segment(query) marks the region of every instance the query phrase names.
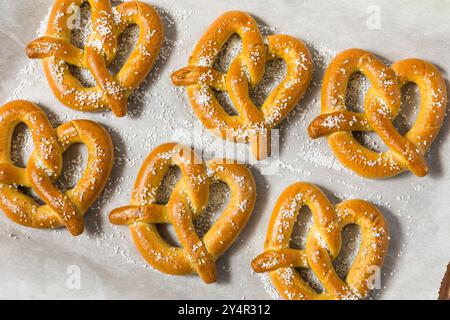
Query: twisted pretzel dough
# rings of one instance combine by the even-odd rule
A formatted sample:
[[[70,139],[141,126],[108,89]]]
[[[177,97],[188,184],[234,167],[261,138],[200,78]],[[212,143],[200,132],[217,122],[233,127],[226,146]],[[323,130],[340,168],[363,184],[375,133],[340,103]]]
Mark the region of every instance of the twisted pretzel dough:
[[[382,214],[373,205],[361,200],[349,200],[342,202],[335,207],[331,204],[322,191],[312,184],[304,183],[296,183],[287,188],[281,195],[276,204],[270,221],[265,244],[265,252],[255,258],[252,262],[253,269],[257,272],[269,272],[273,283],[282,297],[286,299],[354,299],[366,297],[368,290],[368,281],[373,274],[372,266],[381,268],[387,251],[389,235],[388,228]],[[334,269],[332,262],[339,254],[341,247],[341,231],[347,224],[358,224],[361,228],[361,243],[359,251],[344,281],[339,278]],[[299,250],[290,248],[291,235],[300,210],[305,205],[312,210],[313,224],[307,236],[306,250]],[[294,268],[309,268],[313,271],[325,289],[324,293],[319,294],[306,283]]]
[[[21,100],[6,103],[0,110],[0,207],[7,216],[16,223],[29,227],[40,228],[55,228],[65,225],[72,235],[78,235],[82,233],[84,228],[82,217],[104,188],[112,168],[113,154],[113,148],[111,140],[107,132],[97,123],[87,120],[78,120],[67,122],[54,130],[46,116],[41,109],[33,103]],[[53,185],[53,181],[57,179],[61,173],[62,167],[62,153],[71,145],[76,143],[84,143],[88,149],[88,162],[84,173],[74,188],[62,193]],[[20,123],[25,123],[31,131],[35,148],[31,155],[26,168],[18,167],[12,162],[10,152],[14,128]],[[19,191],[18,186],[32,188],[47,205],[39,205],[33,199]]]
[[[322,96],[322,114],[311,123],[308,129],[309,136],[313,139],[328,135],[328,144],[335,155],[345,166],[362,176],[370,178],[384,178],[396,175],[407,169],[419,177],[424,176],[429,172],[424,156],[438,134],[444,120],[447,101],[446,85],[438,69],[426,61],[415,59],[408,59],[396,62],[390,68],[370,53],[359,49],[349,49],[336,56],[327,69],[323,83]],[[401,106],[401,87],[410,82],[417,84],[421,95],[420,111],[414,124],[406,134],[401,136],[392,123],[398,114]],[[345,103],[348,82],[351,75],[358,71],[362,72],[370,81],[372,85],[367,94],[364,101],[365,113],[351,112],[347,110]],[[375,131],[389,148],[387,152],[379,153],[368,149],[357,142],[350,131]]]
[[[244,12],[231,11],[223,14],[212,24],[197,44],[189,60],[189,66],[173,73],[171,77],[174,84],[178,86],[186,86],[190,102],[197,116],[205,126],[223,139],[235,142],[250,142],[255,156],[259,161],[270,155],[270,130],[279,124],[297,104],[304,94],[311,79],[313,67],[311,56],[303,42],[287,35],[273,35],[267,37],[265,45],[257,24],[253,18]],[[284,80],[274,89],[260,108],[255,105],[249,95],[249,86],[256,87],[263,77],[265,70],[265,64],[269,61],[278,58],[283,59],[287,65],[287,71]],[[226,74],[213,69],[213,65],[219,54],[222,47],[233,34],[237,34],[241,37],[243,44],[242,51],[232,62]],[[229,115],[217,100],[213,90],[227,91],[239,115]]]
[[[244,227],[253,209],[256,196],[256,188],[252,174],[246,167],[240,164],[230,163],[223,159],[210,161],[204,164],[191,148],[173,143],[168,143],[159,146],[152,151],[143,164],[136,180],[132,195],[131,205],[113,210],[110,215],[110,221],[115,224],[128,224],[137,248],[150,265],[162,272],[177,275],[181,275],[194,272],[198,273],[205,283],[210,283],[216,280],[215,260],[232,244]],[[203,237],[199,238],[194,228],[193,220],[202,213],[208,203],[210,181],[219,180],[227,184],[231,192],[229,204],[220,217]],[[179,166],[183,175],[174,188],[167,205],[157,204],[155,197],[165,175],[172,165]],[[171,223],[183,248],[172,247],[161,237],[155,226],[159,223]]]
[[[43,59],[44,70],[51,89],[60,101],[68,107],[82,111],[92,111],[110,108],[116,116],[121,117],[127,113],[127,100],[131,93],[146,77],[150,71],[160,51],[164,37],[163,25],[155,9],[144,3],[137,1],[126,2],[112,8],[109,0],[57,0],[51,12],[46,35],[31,42],[26,49],[27,55],[31,58]],[[71,43],[70,19],[73,15],[73,6],[80,7],[85,1],[89,2],[92,12],[92,32],[88,38],[84,49],[79,49]],[[117,74],[112,76],[107,67],[114,59],[117,53],[117,44],[119,35],[131,24],[136,24],[139,28],[139,37],[135,48]],[[69,64],[89,70],[97,83],[95,87],[86,88],[72,74],[69,69]]]

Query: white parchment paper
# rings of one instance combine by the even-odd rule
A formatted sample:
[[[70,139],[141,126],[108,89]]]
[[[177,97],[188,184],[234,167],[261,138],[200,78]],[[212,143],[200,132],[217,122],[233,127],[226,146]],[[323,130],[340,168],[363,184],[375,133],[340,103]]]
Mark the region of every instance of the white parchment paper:
[[[320,111],[320,83],[323,70],[333,55],[347,48],[358,47],[371,51],[390,62],[410,57],[426,59],[438,66],[445,77],[450,66],[450,46],[448,31],[450,27],[450,4],[445,1],[337,1],[251,0],[247,1],[167,0],[145,1],[157,7],[165,23],[166,39],[159,61],[146,82],[131,100],[129,116],[117,120],[110,112],[83,114],[66,108],[55,99],[44,78],[40,62],[27,60],[24,50],[25,44],[34,39],[53,1],[49,0],[0,0],[0,88],[1,104],[16,98],[28,99],[39,104],[56,124],[72,119],[85,118],[97,121],[106,127],[113,138],[116,154],[115,166],[106,190],[85,217],[86,229],[84,235],[74,238],[64,229],[52,230],[33,230],[15,224],[0,213],[0,298],[59,298],[210,299],[270,299],[276,296],[266,277],[254,274],[250,267],[250,260],[262,251],[267,226],[275,201],[284,188],[297,181],[308,181],[319,185],[335,203],[350,198],[360,198],[370,201],[379,207],[389,222],[391,233],[391,244],[382,273],[381,289],[375,291],[370,297],[386,299],[436,299],[440,282],[449,259],[450,240],[449,236],[450,170],[448,159],[450,155],[449,124],[447,119],[428,156],[430,175],[419,179],[409,172],[388,180],[374,181],[360,178],[344,169],[335,159],[323,140],[312,141],[307,138],[306,126]],[[107,218],[110,210],[129,203],[130,192],[141,163],[154,146],[172,140],[174,133],[189,142],[189,135],[199,123],[192,113],[183,89],[172,87],[169,77],[170,72],[185,66],[194,45],[213,20],[222,13],[231,9],[247,11],[254,16],[267,33],[286,33],[306,41],[315,58],[315,78],[307,95],[280,128],[280,165],[274,175],[263,175],[261,165],[250,165],[258,186],[258,200],[252,216],[246,228],[233,246],[217,263],[219,277],[216,283],[205,286],[197,276],[173,277],[152,270],[137,252],[126,227],[111,226]],[[205,132],[200,141],[193,141],[194,145],[210,154],[221,145],[219,140]],[[80,270],[80,287],[73,286],[71,275]],[[373,21],[379,13],[379,24]],[[80,155],[70,161],[76,164]]]

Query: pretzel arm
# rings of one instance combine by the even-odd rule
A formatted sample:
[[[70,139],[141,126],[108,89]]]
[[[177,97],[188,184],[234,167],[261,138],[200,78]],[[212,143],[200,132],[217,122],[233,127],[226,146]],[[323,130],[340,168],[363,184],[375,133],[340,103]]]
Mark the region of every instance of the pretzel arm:
[[[0,162],[5,162],[13,165],[10,152],[14,128],[20,123],[24,123],[29,129],[32,135],[35,148],[39,155],[42,163],[49,171],[52,175],[56,175],[60,174],[62,166],[62,160],[60,148],[55,132],[46,116],[38,106],[33,103],[23,100],[16,100],[8,103],[1,107],[0,114]]]
[[[91,9],[91,32],[87,38],[85,47],[93,49],[104,57],[108,63],[112,62],[117,53],[117,40],[118,36],[116,32],[114,18],[112,11],[111,1],[86,0],[89,2]]]
[[[28,178],[26,174],[25,175],[25,170],[24,168],[20,168],[10,163],[0,163],[0,184],[16,184],[21,186],[30,187],[30,183]]]
[[[32,158],[28,165],[28,170],[29,178],[32,184],[33,188],[41,199],[43,199],[59,216],[71,234],[75,236],[82,234],[84,227],[82,216],[76,207],[70,200],[68,196],[62,193],[56,189],[47,173],[36,165],[34,158],[32,154]]]
[[[59,216],[54,211],[50,210],[44,211],[39,209],[39,205],[31,198],[10,185],[0,184],[0,207],[7,217],[16,223],[24,226],[36,228],[54,228],[62,226],[63,224]],[[10,200],[14,198],[14,202]]]
[[[87,64],[95,80],[106,96],[112,111],[118,117],[123,117],[127,111],[127,100],[128,96],[127,89],[118,82],[116,80],[109,72],[105,61],[102,55],[91,48],[87,48]]]
[[[226,91],[226,86],[225,75],[210,67],[198,66],[189,66],[172,73],[171,78],[173,84],[177,86],[188,86],[198,84],[202,84],[210,86],[218,90],[222,91]]]
[[[310,138],[314,139],[329,135],[329,134],[340,131],[373,131],[369,124],[369,123],[365,114],[347,111],[336,111],[334,112],[322,114],[315,118],[308,127],[308,134]]]
[[[126,27],[132,25],[137,25],[139,29],[139,36],[136,43],[135,48],[131,53],[116,76],[117,80],[129,90],[134,90],[147,76],[156,61],[164,41],[164,29],[163,24],[156,10],[151,6],[139,1],[127,1],[115,7],[115,17],[118,19],[116,27],[117,34],[122,34]]]
[[[226,78],[227,91],[231,99],[233,104],[237,110],[239,115],[243,120],[245,126],[248,141],[251,145],[252,153],[257,160],[261,160],[270,155],[271,138],[270,135],[270,126],[266,124],[263,113],[254,103],[249,94],[249,80],[247,76],[242,76],[246,74],[246,69],[244,63],[239,59],[235,59],[230,66]]]
[[[252,267],[255,272],[260,273],[271,271],[281,268],[286,268],[290,267],[297,268],[308,268],[307,256],[304,250],[299,250],[288,248],[287,249],[273,250],[268,250],[254,258],[251,263]]]
[[[131,205],[115,209],[110,213],[109,218],[110,222],[117,225],[132,224],[136,222],[153,223],[170,223],[167,213],[166,206],[153,204],[143,206]]]
[[[84,51],[80,49],[63,39],[55,38],[47,36],[43,36],[35,40],[28,44],[26,48],[26,52],[27,56],[31,59],[41,59],[53,57],[63,60],[69,63],[78,67],[85,67],[84,60]]]
[[[174,191],[174,196],[170,199],[174,202],[170,206],[171,217],[173,226],[177,235],[191,262],[202,279],[206,283],[213,283],[216,279],[216,269],[214,259],[207,249],[204,243],[199,238],[195,230],[192,220],[192,213],[189,207],[188,201],[185,197],[185,195],[178,190]]]
[[[293,184],[286,189],[279,198],[274,208],[274,212],[283,212],[286,214],[273,215],[270,222],[265,245],[266,249],[281,249],[288,248],[294,224],[301,208],[306,205],[311,209],[314,223],[328,247],[330,253],[333,257],[337,256],[340,250],[341,242],[340,236],[337,231],[336,214],[333,207],[323,192],[314,185],[302,182]],[[283,236],[278,238],[272,235],[283,234]]]
[[[422,60],[414,59],[407,59],[395,63],[392,67],[399,77],[402,87],[408,83],[414,83],[418,86],[421,98],[419,110],[416,121],[405,135],[405,138],[412,142],[420,149],[422,154],[426,152],[438,134],[446,115],[447,95],[446,83],[438,69],[430,63]]]
[[[266,62],[273,59],[282,59],[286,65],[286,76],[275,89],[274,88],[262,106],[261,109],[268,127],[272,128],[278,125],[296,106],[305,93],[312,77],[313,69],[313,64],[310,52],[305,44],[301,41],[293,37],[286,35],[273,35],[266,38],[268,42]]]
[[[230,194],[228,205],[224,210],[222,214],[204,236],[203,240],[209,252],[216,258],[223,254],[235,240],[246,224],[253,210],[256,199],[256,184],[250,170],[244,166],[236,163],[232,163],[232,160],[222,159],[211,160],[207,163],[208,171],[211,174],[210,179],[223,182],[228,186]]]
[[[367,96],[367,107],[372,112],[368,112],[368,117],[371,127],[373,127],[381,138],[389,148],[400,155],[406,163],[409,170],[417,176],[422,177],[428,173],[428,167],[424,157],[421,153],[421,150],[413,143],[399,133],[395,127],[391,119],[390,114],[377,98],[375,98],[370,90]]]

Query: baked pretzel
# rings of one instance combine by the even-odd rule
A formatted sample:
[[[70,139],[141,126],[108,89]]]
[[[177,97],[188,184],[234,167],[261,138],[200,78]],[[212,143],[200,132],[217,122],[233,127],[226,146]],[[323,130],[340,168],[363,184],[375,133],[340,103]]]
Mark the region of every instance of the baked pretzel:
[[[365,201],[359,200],[348,200],[340,203],[334,207],[320,189],[309,183],[297,183],[288,187],[281,195],[276,204],[270,221],[265,244],[265,252],[255,258],[252,262],[253,269],[257,272],[269,272],[272,282],[282,297],[288,299],[356,299],[365,297],[369,290],[368,281],[373,274],[372,267],[381,267],[387,251],[389,235],[388,228],[383,216],[377,208]],[[358,224],[361,228],[361,243],[359,251],[344,281],[337,275],[332,263],[339,254],[341,247],[341,231],[348,224]],[[300,210],[305,205],[311,209],[313,218],[313,224],[307,236],[306,250],[299,250],[290,248],[291,235]],[[324,293],[318,293],[306,283],[294,268],[311,268],[324,288]]]
[[[254,207],[256,192],[255,182],[251,173],[244,165],[229,162],[223,159],[210,161],[204,164],[191,148],[173,143],[166,143],[154,149],[143,163],[134,186],[131,201],[131,205],[113,210],[110,215],[110,221],[114,224],[128,224],[137,248],[148,263],[161,272],[176,275],[182,275],[194,272],[198,273],[205,283],[210,283],[216,280],[215,260],[229,248],[244,227]],[[193,220],[202,213],[208,203],[210,181],[218,180],[227,184],[231,192],[229,204],[220,217],[203,237],[199,238],[193,226]],[[156,203],[156,193],[160,186],[165,175],[171,166],[179,166],[183,175],[174,188],[167,205]],[[155,225],[160,223],[168,223],[172,224],[182,246],[181,248],[171,246],[161,238]]]
[[[322,99],[322,114],[312,121],[308,129],[309,136],[314,139],[320,137],[327,136],[329,146],[338,159],[347,167],[362,176],[370,178],[384,178],[396,175],[407,169],[419,177],[425,176],[429,172],[424,156],[438,134],[445,116],[447,100],[446,85],[438,69],[426,61],[415,59],[408,59],[399,61],[388,67],[371,53],[358,49],[349,49],[337,55],[327,69],[323,80]],[[414,124],[405,135],[401,135],[394,126],[393,122],[399,112],[401,105],[401,88],[409,82],[415,83],[419,88],[421,95],[420,111]],[[364,113],[360,113],[348,111],[345,102],[348,83],[351,75],[356,72],[361,72],[369,79],[372,85],[365,98],[364,105]],[[362,146],[353,136],[351,131],[375,131],[389,148],[387,152],[379,153]]]
[[[54,228],[65,226],[72,235],[78,235],[82,233],[84,228],[82,217],[102,191],[105,186],[112,168],[113,156],[113,146],[107,131],[97,123],[87,120],[76,120],[65,123],[54,130],[46,116],[40,108],[33,103],[21,100],[17,100],[8,103],[0,108],[0,208],[10,219],[19,224],[30,227],[39,228]],[[88,162],[84,173],[74,188],[62,193],[53,185],[53,181],[57,179],[61,173],[62,167],[62,154],[71,144],[82,143],[88,147]],[[35,147],[25,168],[16,166],[11,159],[11,146],[14,129],[20,123],[25,123],[31,132]],[[41,206],[31,198],[20,191],[18,187],[32,188],[35,192],[46,204]]]
[[[439,295],[438,299],[441,300],[450,300],[450,262],[447,266],[447,268],[443,278],[441,282],[441,285],[439,291]]]
[[[197,116],[205,126],[223,139],[235,142],[250,142],[255,156],[259,161],[270,155],[270,130],[279,124],[297,104],[304,94],[312,76],[313,64],[309,51],[303,42],[287,35],[276,35],[268,36],[265,44],[257,23],[251,16],[243,12],[231,11],[223,14],[212,24],[197,44],[189,60],[189,66],[173,73],[171,77],[173,83],[177,86],[186,86],[190,102]],[[255,105],[249,95],[249,86],[256,87],[261,80],[265,72],[265,64],[269,61],[278,58],[283,59],[287,65],[287,71],[284,80],[274,89],[260,108]],[[222,47],[233,34],[237,34],[241,37],[243,44],[242,51],[232,62],[227,72],[223,74],[212,67],[218,56]],[[228,93],[239,115],[229,115],[216,98],[213,90],[224,91]]]
[[[134,89],[145,79],[152,67],[160,51],[163,40],[163,25],[155,9],[144,3],[137,1],[126,2],[112,8],[109,0],[57,0],[51,12],[47,29],[46,35],[31,42],[26,49],[27,55],[34,59],[42,59],[46,76],[52,90],[59,100],[65,105],[71,108],[82,111],[92,111],[110,108],[116,116],[121,117],[127,113],[127,99]],[[79,7],[87,1],[90,5],[92,13],[92,31],[83,50],[71,44],[70,21],[74,5]],[[115,76],[110,73],[107,66],[113,61],[116,55],[119,35],[131,24],[139,25],[139,38],[134,49],[119,72]],[[89,70],[97,83],[95,87],[85,88],[69,69],[69,64]]]

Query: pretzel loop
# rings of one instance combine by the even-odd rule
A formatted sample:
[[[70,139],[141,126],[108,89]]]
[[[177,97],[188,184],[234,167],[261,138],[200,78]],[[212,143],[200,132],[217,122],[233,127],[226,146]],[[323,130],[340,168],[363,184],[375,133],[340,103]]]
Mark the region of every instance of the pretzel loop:
[[[189,66],[182,69],[172,74],[172,82],[178,86],[186,86],[190,101],[197,115],[204,125],[223,139],[230,140],[234,142],[250,142],[256,159],[263,159],[270,154],[270,130],[279,124],[295,106],[304,94],[312,76],[312,61],[308,50],[302,42],[289,36],[283,35],[268,36],[265,46],[257,24],[247,13],[232,11],[224,14],[217,19],[199,41],[189,60]],[[249,86],[256,87],[264,75],[266,62],[276,58],[284,59],[287,65],[287,73],[285,79],[275,88],[261,107],[257,107],[249,96]],[[214,69],[213,65],[225,43],[234,34],[238,34],[242,40],[242,51],[231,63],[229,68],[225,74]],[[239,115],[229,115],[215,97],[213,89],[223,91],[228,93]]]
[[[388,242],[388,230],[382,214],[373,206],[363,200],[351,200],[342,202],[335,207],[331,205],[325,195],[316,186],[305,183],[297,183],[287,188],[281,195],[275,207],[270,221],[265,244],[265,252],[256,257],[252,262],[253,269],[257,272],[269,272],[274,285],[282,296],[287,299],[348,299],[363,298],[369,290],[368,279],[372,275],[371,266],[381,267],[387,250]],[[341,247],[341,231],[347,224],[358,224],[361,228],[361,235],[362,239],[359,251],[344,281],[337,275],[332,262],[339,254]],[[300,209],[305,204],[311,209],[313,217],[313,224],[308,234],[305,251],[290,248],[291,235]],[[324,293],[319,294],[304,281],[301,276],[294,268],[311,268],[325,289]]]
[[[197,272],[205,283],[214,282],[216,278],[215,261],[232,243],[245,225],[253,208],[255,199],[255,187],[253,178],[248,170],[240,164],[222,164],[218,161],[210,161],[205,165],[192,149],[169,142],[160,146],[153,150],[145,161],[140,171],[133,190],[131,205],[113,210],[110,215],[110,221],[115,224],[128,224],[136,245],[143,256],[154,268],[166,273],[180,275],[193,272]],[[202,213],[208,203],[210,181],[216,179],[221,180],[229,186],[231,194],[230,203],[221,216],[203,237],[199,237],[194,229],[193,220]],[[171,165],[176,165],[181,168],[182,176],[175,186],[173,190],[167,205],[157,204],[155,195]],[[156,227],[156,223],[171,223],[181,244],[181,248],[173,247],[162,239]]]
[[[360,175],[371,178],[381,178],[395,175],[407,169],[419,177],[428,174],[428,169],[424,155],[437,135],[444,119],[447,96],[445,83],[436,67],[429,63],[418,59],[408,59],[397,62],[389,68],[369,52],[358,49],[350,49],[339,54],[332,62],[328,68],[324,79],[324,87],[322,93],[322,114],[312,121],[308,129],[309,136],[313,139],[328,135],[328,143],[338,159]],[[422,99],[420,111],[415,123],[405,135],[401,135],[392,123],[399,113],[401,102],[401,88],[411,81],[418,85]],[[351,75],[358,71],[362,72],[371,82],[372,86],[368,91],[364,101],[364,113],[351,112],[347,110],[345,103],[348,82]],[[382,153],[375,152],[360,145],[352,135],[351,131],[375,131],[381,138],[390,150]]]
[[[45,114],[35,105],[29,102],[18,100],[6,104],[0,110],[0,185],[0,207],[10,219],[25,226],[40,228],[55,228],[65,225],[73,235],[80,235],[83,230],[83,224],[82,217],[98,196],[105,186],[112,167],[113,153],[112,143],[108,134],[103,128],[94,122],[86,120],[77,120],[66,123],[57,128],[56,132],[51,126]],[[88,166],[75,187],[63,193],[52,184],[60,176],[62,164],[62,153],[73,143],[84,143],[88,148]],[[35,147],[31,155],[26,168],[21,168],[12,163],[10,152],[12,136],[16,125],[22,122],[26,123],[32,134]],[[42,205],[37,204],[33,199],[18,190],[18,186],[32,188],[36,193],[46,204]]]
[[[0,110],[0,183],[5,184],[11,184],[16,183],[28,187],[32,186],[26,174],[26,169],[15,166],[11,160],[11,146],[14,129],[18,124],[22,123],[26,124],[30,131],[32,136],[35,148],[35,157],[51,176],[58,176],[62,168],[62,163],[61,148],[59,144],[55,133],[50,123],[44,113],[33,104],[22,100],[8,102]]]
[[[59,100],[68,107],[83,111],[92,111],[110,108],[116,116],[121,117],[127,113],[127,100],[131,93],[145,78],[151,69],[161,48],[163,39],[163,25],[157,13],[152,7],[141,2],[135,1],[126,2],[112,8],[109,0],[57,0],[53,8],[50,17],[46,35],[31,42],[27,47],[27,55],[31,58],[43,59],[44,69],[49,83],[53,91]],[[71,43],[71,32],[74,7],[78,8],[87,1],[90,5],[92,13],[92,32],[88,38],[84,49],[78,48]],[[116,58],[118,37],[131,23],[139,26],[139,37],[135,48],[116,75],[112,75],[107,67]],[[69,64],[89,70],[96,82],[96,86],[89,88],[83,86],[80,82],[69,70]]]

